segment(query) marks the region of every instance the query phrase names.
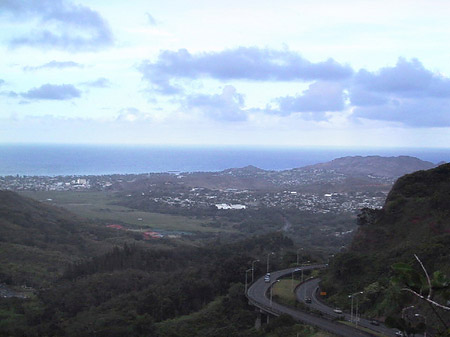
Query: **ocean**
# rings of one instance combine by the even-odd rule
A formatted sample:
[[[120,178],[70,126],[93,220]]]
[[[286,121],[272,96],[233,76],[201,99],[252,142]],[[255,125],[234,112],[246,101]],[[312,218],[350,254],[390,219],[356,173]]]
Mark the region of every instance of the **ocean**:
[[[236,147],[180,147],[170,146],[72,145],[0,145],[0,176],[15,175],[41,176],[77,175],[133,174],[176,171],[183,172],[206,171],[217,171],[251,165],[268,170],[281,170],[295,168],[329,161],[339,157],[360,155],[364,156],[371,155],[392,156],[407,155],[412,156],[435,163],[450,161],[450,149],[377,148],[282,148]]]

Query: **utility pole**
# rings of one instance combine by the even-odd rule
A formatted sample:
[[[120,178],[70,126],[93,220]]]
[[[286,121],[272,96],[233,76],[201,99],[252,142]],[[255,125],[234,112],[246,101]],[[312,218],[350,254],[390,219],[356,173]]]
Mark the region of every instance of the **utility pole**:
[[[252,284],[254,281],[254,264],[257,262],[259,262],[259,260],[254,260],[252,263]]]

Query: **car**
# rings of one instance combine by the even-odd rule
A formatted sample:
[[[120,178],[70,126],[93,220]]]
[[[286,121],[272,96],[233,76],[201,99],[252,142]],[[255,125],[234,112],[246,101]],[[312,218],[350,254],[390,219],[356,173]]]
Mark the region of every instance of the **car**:
[[[378,326],[380,325],[378,321],[374,320],[371,320],[370,323],[371,325]]]
[[[341,309],[340,309],[337,308],[333,310],[334,312],[338,314],[342,314],[343,313]]]
[[[305,303],[312,303],[312,302],[311,298],[307,297],[306,299],[305,297]]]
[[[402,334],[404,333],[400,331],[396,331],[395,334],[395,335],[400,337],[405,336]]]
[[[270,273],[267,273],[264,278],[264,281],[267,283],[269,283],[271,279],[270,277]]]

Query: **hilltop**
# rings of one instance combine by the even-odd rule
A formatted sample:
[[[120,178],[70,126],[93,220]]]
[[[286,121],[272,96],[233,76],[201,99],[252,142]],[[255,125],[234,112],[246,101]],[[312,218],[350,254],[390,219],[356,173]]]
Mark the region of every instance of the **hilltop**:
[[[338,158],[329,162],[308,166],[304,168],[311,169],[321,169],[332,170],[349,175],[361,175],[365,176],[370,175],[382,177],[387,177],[396,178],[406,174],[421,170],[426,170],[435,167],[436,165],[430,162],[421,160],[415,157],[407,156],[390,157],[374,156],[368,156],[364,157],[360,156],[349,156],[347,157]]]
[[[422,242],[429,242],[436,237],[450,234],[450,164],[445,164],[427,171],[420,171],[406,175],[398,179],[387,197],[384,207],[380,210],[373,211],[365,209],[359,216],[359,228],[352,244],[352,251],[366,251],[371,248],[376,251],[382,248],[394,248],[402,245],[415,246]]]
[[[416,171],[429,169],[435,167],[433,163],[413,157],[404,156],[394,157],[368,156],[369,157],[355,156],[339,158],[329,162],[281,171],[264,170],[251,165],[240,168],[232,168],[217,172],[187,172],[176,174],[161,173],[135,176],[130,182],[122,182],[111,186],[112,189],[121,190],[138,190],[150,185],[164,182],[181,188],[194,187],[213,189],[235,189],[259,191],[293,189],[300,191],[323,192],[332,190],[337,191],[348,191],[374,189],[388,190],[395,180],[402,175]]]

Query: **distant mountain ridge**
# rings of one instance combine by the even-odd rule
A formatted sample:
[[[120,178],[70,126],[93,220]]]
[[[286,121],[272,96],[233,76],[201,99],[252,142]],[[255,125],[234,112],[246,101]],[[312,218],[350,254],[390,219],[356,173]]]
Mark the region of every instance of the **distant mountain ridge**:
[[[312,165],[304,167],[310,169],[319,169],[334,170],[341,173],[352,175],[370,175],[388,177],[399,177],[406,174],[421,170],[427,170],[436,167],[437,165],[427,161],[420,160],[419,158],[407,156],[388,157],[376,156],[350,156],[346,157],[338,158],[329,162]]]
[[[309,192],[323,193],[325,191],[351,191],[371,188],[387,191],[397,178],[405,174],[421,170],[426,170],[437,166],[430,162],[407,156],[392,157],[372,156],[350,156],[336,159],[329,162],[280,171],[266,170],[250,165],[239,168],[231,168],[217,172],[183,172],[176,175],[167,173],[143,175],[135,179],[130,183],[122,183],[112,189],[125,190],[139,190],[146,185],[154,183],[169,182],[174,185],[215,189],[264,190],[294,189]]]

